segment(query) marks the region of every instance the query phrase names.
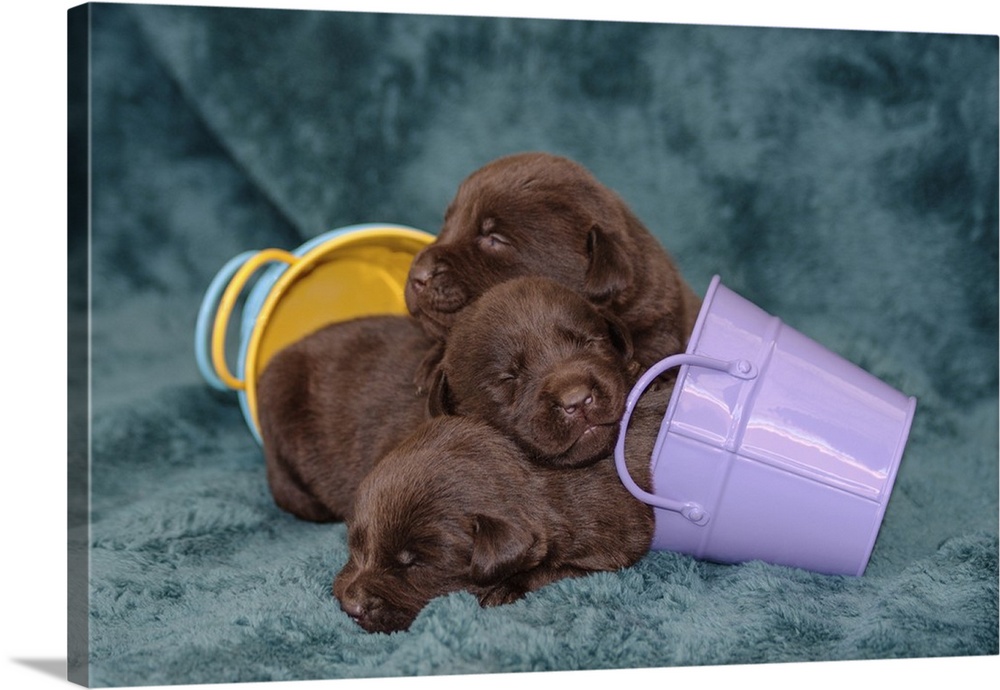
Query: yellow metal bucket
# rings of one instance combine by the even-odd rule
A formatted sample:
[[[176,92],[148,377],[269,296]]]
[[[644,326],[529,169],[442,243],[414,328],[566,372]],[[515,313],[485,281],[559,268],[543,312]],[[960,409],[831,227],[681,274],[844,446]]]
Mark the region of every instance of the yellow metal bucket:
[[[216,389],[237,391],[246,421],[255,437],[260,441],[257,413],[256,381],[275,352],[328,324],[368,315],[406,313],[404,290],[409,268],[415,254],[435,239],[432,234],[401,225],[365,224],[333,230],[317,237],[293,251],[274,248],[245,252],[231,259],[216,275],[202,300],[195,331],[195,354],[200,373]],[[237,301],[246,292],[241,312],[237,368],[234,374],[226,360],[226,340]]]

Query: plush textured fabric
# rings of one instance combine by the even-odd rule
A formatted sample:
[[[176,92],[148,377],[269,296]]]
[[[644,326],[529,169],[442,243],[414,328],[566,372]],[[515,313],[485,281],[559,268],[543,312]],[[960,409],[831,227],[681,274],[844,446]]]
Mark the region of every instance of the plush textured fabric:
[[[70,171],[75,194],[91,185],[91,235],[71,227],[71,272],[90,262],[92,294],[71,293],[71,335],[91,321],[90,504],[71,502],[71,514],[91,525],[74,562],[90,565],[69,582],[87,610],[69,622],[85,645],[71,646],[70,667],[94,686],[164,684],[998,654],[997,37],[96,4],[75,27],[89,36],[91,166]],[[261,454],[233,395],[212,390],[199,376],[191,347],[195,318],[205,287],[226,260],[247,249],[295,246],[331,228],[368,221],[398,222],[434,231],[461,178],[496,156],[531,148],[576,158],[622,195],[674,256],[696,291],[704,292],[712,275],[801,331],[919,400],[911,436],[868,571],[863,578],[832,577],[760,563],[726,567],[667,552],[651,553],[631,569],[556,583],[512,605],[484,610],[464,592],[433,600],[407,633],[369,636],[343,614],[330,593],[332,577],[346,560],[345,526],[307,524],[279,511],[268,496]],[[86,85],[71,84],[72,102],[85,108]],[[77,109],[70,131],[85,132],[87,110]],[[77,366],[70,383],[87,380]]]

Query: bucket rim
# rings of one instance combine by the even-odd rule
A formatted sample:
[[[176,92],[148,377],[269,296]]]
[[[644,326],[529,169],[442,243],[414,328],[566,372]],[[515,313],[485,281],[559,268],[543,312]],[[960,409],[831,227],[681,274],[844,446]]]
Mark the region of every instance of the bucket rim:
[[[293,264],[275,264],[252,287],[242,314],[242,335],[239,346],[238,369],[243,376],[244,388],[238,392],[241,407],[248,425],[255,438],[261,443],[257,406],[256,383],[259,372],[247,364],[256,360],[260,342],[271,314],[287,288],[300,276],[312,269],[317,261],[335,252],[376,239],[409,241],[422,248],[434,241],[435,235],[419,229],[399,224],[365,223],[330,230],[309,240],[292,252],[299,259]]]
[[[721,284],[721,276],[718,274],[714,274],[709,284],[702,302],[701,308],[697,317],[685,350],[685,354],[694,354],[704,329],[707,318],[719,287]]]
[[[917,401],[916,396],[909,396],[905,415],[889,467],[884,486],[873,522],[872,528],[863,557],[857,572],[856,576],[861,577],[867,568],[884,521],[884,516],[891,498],[897,476],[909,438],[916,409]]]
[[[659,452],[671,425],[690,367],[687,363],[679,366],[674,386],[664,414],[654,447],[651,460],[659,457]],[[690,355],[695,354],[702,335],[713,303],[721,283],[721,274],[714,274],[705,293],[701,306],[685,350],[685,354]],[[651,476],[655,469],[655,463],[650,466]]]

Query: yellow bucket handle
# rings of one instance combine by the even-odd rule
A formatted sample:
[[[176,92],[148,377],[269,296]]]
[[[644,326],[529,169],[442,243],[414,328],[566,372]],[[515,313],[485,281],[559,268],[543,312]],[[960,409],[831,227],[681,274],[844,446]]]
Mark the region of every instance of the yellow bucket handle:
[[[291,265],[299,261],[299,257],[292,253],[281,249],[265,249],[246,261],[232,278],[221,298],[213,327],[211,343],[212,347],[212,363],[219,378],[232,389],[245,390],[245,382],[237,378],[231,373],[225,360],[225,344],[227,328],[231,312],[248,279],[264,264],[273,261],[281,261]]]

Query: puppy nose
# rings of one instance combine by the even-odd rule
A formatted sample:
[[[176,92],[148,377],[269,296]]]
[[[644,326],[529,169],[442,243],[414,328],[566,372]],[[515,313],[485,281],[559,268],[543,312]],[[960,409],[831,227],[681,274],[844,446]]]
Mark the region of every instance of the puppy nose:
[[[351,618],[357,620],[363,617],[365,613],[365,609],[361,602],[356,600],[340,601],[341,609]]]
[[[409,279],[410,285],[415,292],[421,292],[427,285],[435,273],[432,266],[415,264],[410,268]]]
[[[587,407],[593,404],[594,400],[594,393],[591,387],[582,383],[578,383],[567,387],[561,391],[558,398],[559,404],[565,413],[572,416],[580,412]]]
[[[359,621],[369,615],[382,604],[381,599],[375,596],[369,594],[361,588],[356,586],[351,586],[340,599],[340,607],[347,615],[356,621]]]

